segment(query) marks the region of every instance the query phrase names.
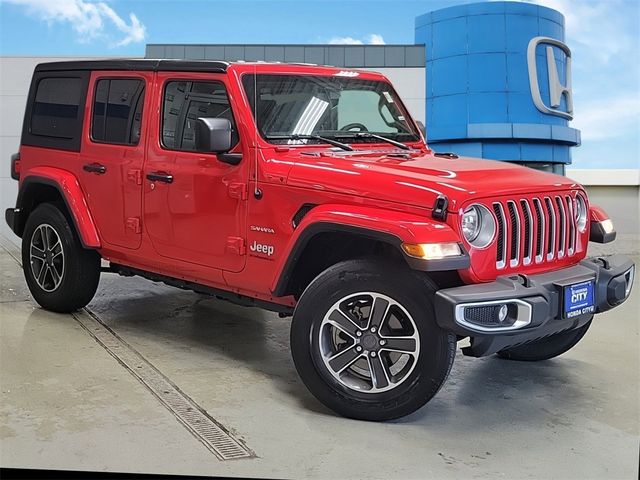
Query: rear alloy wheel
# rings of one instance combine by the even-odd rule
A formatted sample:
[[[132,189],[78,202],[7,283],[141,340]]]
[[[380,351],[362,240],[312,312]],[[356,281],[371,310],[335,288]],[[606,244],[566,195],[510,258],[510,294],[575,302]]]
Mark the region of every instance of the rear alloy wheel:
[[[57,312],[72,312],[87,305],[94,295],[98,286],[100,274],[100,257],[96,251],[84,248],[63,211],[64,206],[50,203],[42,203],[28,217],[22,237],[22,259],[24,275],[33,298],[45,309]]]
[[[291,349],[297,371],[310,392],[330,409],[346,417],[378,421],[395,419],[412,413],[430,400],[444,383],[452,366],[455,353],[455,336],[441,330],[434,321],[433,298],[435,287],[426,277],[399,266],[378,260],[361,259],[345,261],[331,267],[319,275],[307,288],[297,304],[291,328]]]
[[[56,290],[61,284],[64,274],[64,252],[60,238],[54,228],[48,224],[41,224],[34,231],[31,237],[30,246],[30,264],[31,272],[39,287],[46,292],[51,292]]]

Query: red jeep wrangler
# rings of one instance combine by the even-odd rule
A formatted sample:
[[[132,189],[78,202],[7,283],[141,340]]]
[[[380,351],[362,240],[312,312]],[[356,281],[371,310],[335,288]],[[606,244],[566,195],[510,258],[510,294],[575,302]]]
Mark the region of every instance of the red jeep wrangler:
[[[6,221],[22,240],[23,270],[32,295],[43,308],[58,312],[71,312],[90,303],[98,285],[102,259],[109,263],[108,271],[141,277],[292,316],[291,348],[296,368],[307,387],[325,405],[344,416],[372,420],[393,419],[415,411],[435,395],[451,370],[458,340],[471,339],[463,354],[535,361],[557,356],[573,347],[587,332],[594,314],[614,308],[630,295],[635,264],[623,255],[585,259],[588,241],[606,243],[616,238],[612,223],[601,209],[590,205],[583,187],[566,178],[506,163],[435,153],[427,147],[417,125],[386,78],[376,73],[303,65],[154,60],[114,60],[49,63],[36,66],[26,108],[20,152],[12,158],[12,176],[21,182],[16,207],[6,211]]]

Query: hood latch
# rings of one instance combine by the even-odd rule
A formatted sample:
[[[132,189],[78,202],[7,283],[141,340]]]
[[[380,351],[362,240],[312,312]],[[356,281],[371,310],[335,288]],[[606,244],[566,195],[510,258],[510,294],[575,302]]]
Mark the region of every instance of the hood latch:
[[[448,198],[444,195],[439,195],[436,199],[432,211],[432,218],[438,220],[445,221],[447,216],[448,202],[449,204]]]

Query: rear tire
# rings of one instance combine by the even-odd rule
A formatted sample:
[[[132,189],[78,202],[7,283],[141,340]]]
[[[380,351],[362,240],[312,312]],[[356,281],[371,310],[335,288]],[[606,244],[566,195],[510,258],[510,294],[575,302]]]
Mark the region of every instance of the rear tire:
[[[314,396],[327,407],[343,416],[362,420],[381,421],[398,418],[412,413],[428,402],[444,384],[452,366],[456,349],[455,336],[440,329],[434,321],[433,296],[436,288],[427,278],[400,266],[376,260],[361,259],[341,262],[327,269],[316,278],[303,293],[295,309],[291,329],[291,351],[296,368],[302,380]]]
[[[541,361],[553,358],[563,354],[572,348],[583,338],[590,326],[592,319],[589,322],[576,329],[558,333],[542,339],[531,342],[515,347],[503,350],[497,353],[499,357],[510,360],[523,361]]]
[[[75,311],[87,305],[93,297],[97,289],[100,275],[100,255],[95,251],[84,248],[68,219],[57,205],[49,203],[43,203],[36,208],[28,218],[22,237],[22,262],[24,275],[30,291],[36,302],[47,310],[63,313]]]

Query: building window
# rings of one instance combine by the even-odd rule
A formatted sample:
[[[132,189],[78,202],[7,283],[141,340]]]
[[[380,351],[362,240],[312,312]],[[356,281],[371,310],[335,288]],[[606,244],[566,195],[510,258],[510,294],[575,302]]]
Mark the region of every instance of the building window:
[[[96,84],[93,109],[91,132],[92,141],[100,142],[130,145],[137,145],[140,138],[142,114],[144,99],[144,81],[140,79],[119,79],[100,79]]]
[[[51,137],[63,139],[73,139],[76,133],[78,124],[82,120],[78,118],[81,99],[83,95],[83,82],[81,78],[61,77],[54,78],[42,78],[38,84],[31,116],[31,124],[30,133],[34,135]]]
[[[232,146],[237,143],[238,137],[226,90],[223,83],[217,82],[170,81],[165,85],[162,121],[162,145],[169,149],[188,151],[195,151],[195,125],[197,118],[227,118],[232,123]]]

